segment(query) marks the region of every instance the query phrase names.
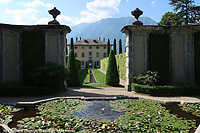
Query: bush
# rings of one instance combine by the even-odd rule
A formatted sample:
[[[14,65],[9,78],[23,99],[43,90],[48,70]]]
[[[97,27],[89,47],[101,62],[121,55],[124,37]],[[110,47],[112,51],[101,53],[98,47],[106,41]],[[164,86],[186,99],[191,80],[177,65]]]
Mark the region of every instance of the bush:
[[[149,95],[158,96],[187,96],[196,95],[200,95],[200,86],[196,85],[170,85],[160,86],[162,85],[157,86],[141,85],[133,83],[132,86],[132,90],[138,93],[151,94]]]
[[[74,50],[71,49],[69,55],[67,62],[67,85],[70,87],[76,87],[80,86],[79,78],[77,68],[75,67],[76,65],[74,53]]]
[[[43,66],[38,67],[32,71],[29,75],[31,79],[33,79],[35,85],[42,86],[59,86],[60,81],[66,80],[65,79],[67,75],[67,71],[64,67],[54,63],[50,63],[50,62],[48,63]]]
[[[78,71],[81,69],[81,61],[80,60],[75,58],[76,66],[76,67]],[[69,56],[66,56],[66,63],[67,61]]]
[[[117,68],[116,60],[114,50],[111,50],[109,56],[108,65],[106,73],[106,85],[115,86],[119,86],[119,76]]]
[[[135,76],[133,79],[133,82],[137,84],[143,85],[147,85],[151,86],[155,85],[158,81],[159,75],[158,77],[158,72],[155,72],[147,71],[147,74],[145,75],[140,74],[139,76]]]

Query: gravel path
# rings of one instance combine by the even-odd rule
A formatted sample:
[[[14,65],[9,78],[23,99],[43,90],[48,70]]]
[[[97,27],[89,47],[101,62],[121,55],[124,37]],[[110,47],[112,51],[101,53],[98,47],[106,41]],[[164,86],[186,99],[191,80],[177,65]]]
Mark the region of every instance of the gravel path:
[[[198,97],[159,97],[155,97],[143,94],[139,94],[134,92],[128,92],[124,89],[126,88],[114,87],[97,87],[95,88],[68,88],[66,92],[61,93],[53,95],[40,97],[0,97],[0,103],[5,104],[14,104],[18,102],[32,102],[36,101],[41,100],[58,97],[126,97],[124,98],[128,97],[132,98],[134,97],[143,99],[147,99],[159,101],[164,102],[189,102],[187,103],[199,102],[200,104],[200,98]]]

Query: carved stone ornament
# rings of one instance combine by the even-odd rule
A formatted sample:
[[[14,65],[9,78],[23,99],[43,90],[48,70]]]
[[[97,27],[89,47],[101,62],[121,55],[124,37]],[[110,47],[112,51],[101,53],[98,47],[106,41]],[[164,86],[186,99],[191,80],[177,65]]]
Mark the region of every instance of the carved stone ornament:
[[[143,25],[143,23],[142,22],[138,20],[141,14],[142,16],[143,13],[144,12],[139,9],[137,7],[135,10],[130,13],[135,17],[135,20],[136,18],[135,22],[132,23],[132,25]]]
[[[60,24],[56,19],[57,16],[60,15],[61,12],[57,9],[56,8],[55,6],[53,9],[48,11],[49,13],[50,14],[51,14],[54,20],[47,23],[50,25],[60,25]]]

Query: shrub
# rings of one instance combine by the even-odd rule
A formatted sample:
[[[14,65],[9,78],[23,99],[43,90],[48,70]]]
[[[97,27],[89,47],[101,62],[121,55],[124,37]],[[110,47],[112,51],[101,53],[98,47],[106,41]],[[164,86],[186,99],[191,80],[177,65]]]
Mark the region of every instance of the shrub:
[[[42,86],[59,86],[60,81],[66,80],[65,79],[67,75],[67,71],[64,67],[57,64],[51,63],[50,62],[44,65],[45,66],[40,66],[33,70],[29,75],[31,79],[33,79],[35,85]]]
[[[117,68],[116,60],[114,52],[114,50],[111,50],[109,56],[108,65],[106,73],[106,85],[115,86],[119,86],[119,76]]]
[[[80,60],[75,58],[76,66],[76,67],[78,71],[81,69],[81,61]],[[66,56],[66,63],[67,61],[69,56]]]
[[[158,72],[155,72],[147,71],[147,74],[145,75],[140,74],[139,76],[135,76],[133,79],[133,82],[137,84],[144,85],[148,85],[152,86],[156,84],[158,81],[159,75],[158,77]]]
[[[71,49],[69,55],[67,62],[67,74],[68,72],[67,77],[67,83],[69,87],[76,87],[80,86],[79,78],[77,68],[75,67],[76,65],[74,53],[74,50]]]
[[[141,93],[148,94],[156,96],[182,96],[180,95],[187,96],[196,95],[200,95],[200,86],[196,85],[166,85],[164,86],[160,85],[156,86],[142,85],[137,84],[133,83],[132,84],[132,90],[138,93]]]

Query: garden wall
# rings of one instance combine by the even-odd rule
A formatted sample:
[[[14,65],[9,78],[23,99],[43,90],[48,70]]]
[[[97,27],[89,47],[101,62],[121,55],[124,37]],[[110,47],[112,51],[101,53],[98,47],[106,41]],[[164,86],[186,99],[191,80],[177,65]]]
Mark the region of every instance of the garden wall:
[[[116,60],[118,69],[119,75],[121,79],[126,80],[126,60],[125,53],[122,54],[116,55],[115,56]],[[106,72],[108,62],[108,58],[109,57],[105,58],[100,61],[101,63],[100,62],[101,65],[101,69],[105,71]]]
[[[163,84],[195,84],[199,83],[199,73],[199,59],[198,48],[200,44],[199,39],[200,25],[178,26],[163,26],[165,27],[159,26],[141,26],[131,25],[123,27],[122,32],[126,34],[126,82],[127,80],[126,87],[127,90],[131,90],[131,85],[133,82],[133,77],[140,74],[144,74],[151,69],[160,73],[162,78]]]
[[[60,65],[66,66],[66,41],[66,34],[72,30],[68,26],[60,25],[36,25],[30,26],[16,25],[0,24],[0,86],[7,85],[18,85],[22,84],[24,74],[27,73],[28,69],[32,70],[31,63],[36,62],[33,64],[37,65],[49,62],[56,63]],[[35,49],[38,48],[38,51]]]

